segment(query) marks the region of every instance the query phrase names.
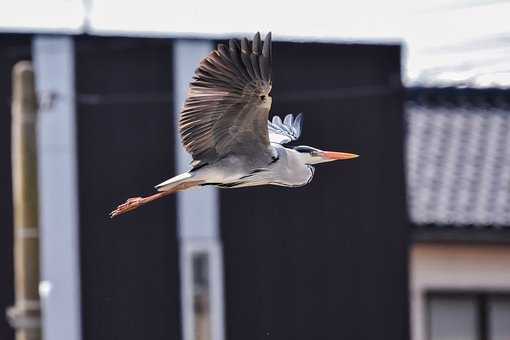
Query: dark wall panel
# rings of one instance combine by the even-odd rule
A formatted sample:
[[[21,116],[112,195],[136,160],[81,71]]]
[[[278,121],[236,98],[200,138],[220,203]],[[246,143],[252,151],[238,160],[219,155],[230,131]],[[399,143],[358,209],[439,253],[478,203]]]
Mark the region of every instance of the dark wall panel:
[[[175,197],[161,201],[110,221],[107,214],[113,207],[129,197],[150,193],[154,185],[174,174],[173,154],[172,67],[171,41],[154,39],[104,38],[79,37],[76,43],[76,80],[78,100],[79,170],[81,259],[84,339],[104,340],[123,339],[180,339],[178,253],[175,225],[176,218]]]
[[[13,259],[13,230],[12,197],[11,160],[11,108],[10,104],[11,100],[11,77],[12,69],[16,62],[23,60],[31,60],[31,40],[30,36],[22,35],[14,35],[0,34],[0,189],[0,302],[0,339],[5,340],[9,340],[14,339],[14,334],[12,329],[6,321],[5,314],[5,309],[14,303],[14,282]]]
[[[225,257],[227,335],[229,339],[293,339],[348,339],[352,340],[379,339],[408,340],[407,291],[407,237],[403,158],[402,93],[400,86],[400,48],[394,46],[276,43],[273,47],[273,113],[305,113],[304,132],[299,143],[324,149],[359,153],[361,157],[355,160],[318,165],[312,184],[301,188],[252,188],[221,191],[221,223]]]

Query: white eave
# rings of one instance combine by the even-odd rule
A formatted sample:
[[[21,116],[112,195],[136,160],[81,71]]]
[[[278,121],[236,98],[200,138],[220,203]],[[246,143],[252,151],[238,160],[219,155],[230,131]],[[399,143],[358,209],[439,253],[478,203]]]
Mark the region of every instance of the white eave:
[[[446,85],[478,87],[510,87],[510,21],[508,17],[510,2],[502,0],[439,0],[421,1],[397,0],[388,2],[363,0],[352,2],[320,0],[299,4],[294,1],[259,0],[255,3],[241,3],[235,0],[189,1],[146,0],[142,2],[119,0],[51,0],[46,1],[24,0],[4,0],[0,14],[0,32],[47,33],[79,34],[84,32],[95,35],[107,35],[200,38],[221,38],[272,31],[276,40],[379,43],[402,43],[404,47],[404,80],[407,85]]]

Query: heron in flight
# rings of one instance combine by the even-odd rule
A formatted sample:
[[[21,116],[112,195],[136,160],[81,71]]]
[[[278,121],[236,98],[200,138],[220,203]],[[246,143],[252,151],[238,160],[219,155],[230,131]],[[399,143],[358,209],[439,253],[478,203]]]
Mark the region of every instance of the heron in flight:
[[[310,183],[314,174],[314,165],[321,163],[356,158],[355,154],[340,152],[325,151],[309,146],[299,146],[288,148],[283,145],[299,138],[302,128],[302,115],[286,115],[282,122],[279,116],[274,116],[272,122],[268,120],[272,99],[269,95],[272,87],[272,79],[271,59],[272,55],[271,34],[267,34],[262,42],[258,32],[251,43],[245,38],[240,41],[230,40],[228,46],[221,44],[200,62],[190,86],[187,98],[180,116],[179,129],[182,143],[193,159],[190,170],[167,180],[155,186],[158,192],[152,196],[131,198],[111,212],[110,216],[114,217],[171,194],[194,187],[210,185],[223,188],[234,188],[267,185],[290,187],[298,187]]]

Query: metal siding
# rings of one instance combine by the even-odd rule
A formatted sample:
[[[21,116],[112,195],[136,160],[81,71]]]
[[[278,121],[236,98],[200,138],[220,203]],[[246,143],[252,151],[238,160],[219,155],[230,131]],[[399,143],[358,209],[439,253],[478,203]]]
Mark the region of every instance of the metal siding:
[[[82,289],[84,338],[97,340],[128,339],[180,339],[178,253],[176,234],[176,216],[175,197],[157,202],[135,212],[112,220],[108,219],[108,212],[117,204],[129,197],[152,192],[152,187],[160,181],[174,175],[172,100],[172,49],[169,40],[145,39],[79,37],[76,43],[76,57],[78,104],[78,135],[79,167]],[[96,93],[101,96],[83,96]]]
[[[301,188],[252,188],[221,191],[221,222],[225,262],[227,337],[231,339],[383,339],[408,340],[407,235],[403,158],[402,92],[400,86],[400,49],[396,46],[275,43],[273,47],[273,112],[282,114],[303,112],[305,116],[303,137],[298,143],[326,149],[360,153],[360,159],[317,166],[313,183]]]

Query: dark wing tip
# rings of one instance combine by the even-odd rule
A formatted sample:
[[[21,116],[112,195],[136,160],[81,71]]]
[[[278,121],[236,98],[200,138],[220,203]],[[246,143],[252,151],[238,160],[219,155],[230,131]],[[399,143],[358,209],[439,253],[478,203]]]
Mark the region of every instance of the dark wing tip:
[[[241,41],[241,49],[242,53],[248,54],[246,53],[251,53],[250,46],[249,42],[247,38],[243,38]]]
[[[268,32],[265,37],[263,47],[262,55],[265,57],[270,57],[271,55],[271,48],[272,40],[271,32]]]
[[[260,53],[261,41],[259,32],[257,32],[254,36],[252,43],[252,53],[256,55],[259,55]]]
[[[229,42],[229,49],[232,51],[239,51],[240,48],[238,42],[234,39],[230,39]]]

